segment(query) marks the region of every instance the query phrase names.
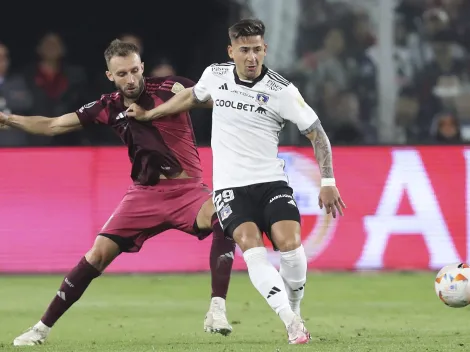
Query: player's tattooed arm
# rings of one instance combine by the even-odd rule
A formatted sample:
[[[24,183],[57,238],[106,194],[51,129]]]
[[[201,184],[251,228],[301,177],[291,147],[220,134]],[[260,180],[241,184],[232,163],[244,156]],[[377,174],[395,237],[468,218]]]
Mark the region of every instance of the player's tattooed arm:
[[[311,127],[306,132],[306,136],[311,140],[317,162],[318,163],[322,179],[322,184],[318,198],[318,202],[320,209],[325,208],[328,215],[330,212],[335,219],[338,214],[343,215],[343,211],[346,207],[346,206],[341,197],[335,183],[332,160],[332,151],[330,141],[323,128],[319,119],[317,119]]]
[[[171,99],[151,110],[146,111],[136,104],[132,104],[127,111],[127,115],[141,121],[148,121],[157,119],[166,116],[172,115],[191,110],[193,108],[212,108],[212,100],[204,102],[199,102],[193,94],[192,88],[187,88],[174,95]]]
[[[308,137],[312,144],[317,162],[319,166],[322,178],[334,178],[333,165],[332,151],[330,142],[328,137],[321,124],[320,120],[316,120],[314,124],[309,128],[309,132],[305,135]]]
[[[77,114],[73,113],[66,114],[56,118],[52,118],[41,116],[24,116],[11,114],[7,114],[0,112],[0,125],[5,125],[10,127],[19,129],[31,134],[35,134],[51,136],[70,132],[81,128],[81,124]]]

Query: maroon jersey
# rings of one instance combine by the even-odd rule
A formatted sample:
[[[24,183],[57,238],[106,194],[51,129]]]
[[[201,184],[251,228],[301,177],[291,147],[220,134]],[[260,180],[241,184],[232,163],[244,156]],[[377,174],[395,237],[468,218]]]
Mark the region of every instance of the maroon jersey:
[[[171,116],[167,116],[150,122],[141,122],[126,117],[123,96],[118,92],[102,95],[101,99],[85,105],[76,111],[82,125],[105,124],[111,127],[128,147],[128,153],[132,166],[131,177],[135,184],[154,185],[158,183],[161,175],[170,178],[184,171],[192,178],[202,178],[202,170],[196,144],[190,116],[187,112]],[[192,87],[194,82],[184,77],[171,76],[163,78],[145,78],[145,88],[136,103],[145,109],[150,110],[168,100],[177,92],[183,88]]]

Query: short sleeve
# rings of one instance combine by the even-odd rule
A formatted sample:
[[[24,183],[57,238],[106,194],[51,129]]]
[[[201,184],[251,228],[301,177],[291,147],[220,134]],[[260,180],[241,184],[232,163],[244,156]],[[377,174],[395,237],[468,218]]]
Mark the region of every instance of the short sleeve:
[[[196,100],[201,103],[204,102],[208,101],[211,97],[209,89],[209,86],[212,75],[212,69],[209,65],[205,70],[199,80],[193,88],[193,95]]]
[[[318,116],[308,104],[304,100],[297,88],[292,84],[291,84],[280,92],[280,114],[283,119],[288,120],[296,124],[302,134],[308,134],[313,130],[315,122],[318,120]]]
[[[93,124],[107,124],[108,120],[106,105],[107,107],[105,94],[100,99],[86,104],[77,110],[75,111],[79,119],[82,126],[85,126]]]
[[[160,88],[158,90],[157,94],[163,101],[167,101],[173,97],[173,96],[186,88],[190,88],[194,86],[195,82],[188,78],[180,76],[169,76],[165,77],[163,82],[161,78],[149,78],[148,81],[154,80],[160,84]]]
[[[185,87],[185,88],[189,88],[194,86],[195,84],[195,82],[188,78],[179,76],[175,76],[175,81],[179,83]]]

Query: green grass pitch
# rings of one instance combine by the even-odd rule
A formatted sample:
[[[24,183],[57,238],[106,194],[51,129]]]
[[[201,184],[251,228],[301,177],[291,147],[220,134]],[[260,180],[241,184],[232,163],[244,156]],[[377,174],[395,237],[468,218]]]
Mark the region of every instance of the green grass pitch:
[[[208,274],[184,275],[115,276],[107,275],[95,280],[79,302],[58,322],[45,345],[19,348],[12,346],[12,341],[17,335],[36,322],[56,291],[62,276],[0,276],[0,351],[114,351],[205,351],[288,351],[297,350],[320,351],[376,351],[380,352],[427,351],[468,351],[470,347],[470,308],[454,309],[447,307],[438,300],[433,289],[434,273],[337,273],[309,275],[302,311],[313,338],[310,344],[302,346],[288,346],[283,324],[253,287],[245,273],[233,274],[228,300],[228,316],[235,330],[229,338],[203,332],[203,319],[209,304],[210,283]]]

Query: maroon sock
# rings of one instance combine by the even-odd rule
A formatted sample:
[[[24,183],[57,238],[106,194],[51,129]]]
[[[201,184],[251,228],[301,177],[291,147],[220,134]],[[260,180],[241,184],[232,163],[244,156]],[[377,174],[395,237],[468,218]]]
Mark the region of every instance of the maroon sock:
[[[101,275],[101,273],[97,269],[87,262],[84,256],[75,268],[70,271],[64,279],[56,295],[43,316],[41,320],[47,327],[52,327],[57,321],[82,295],[92,280]]]
[[[231,239],[225,237],[216,214],[212,215],[212,222],[213,236],[210,254],[210,263],[212,286],[212,293],[211,297],[221,297],[226,299],[235,252],[235,242]]]

